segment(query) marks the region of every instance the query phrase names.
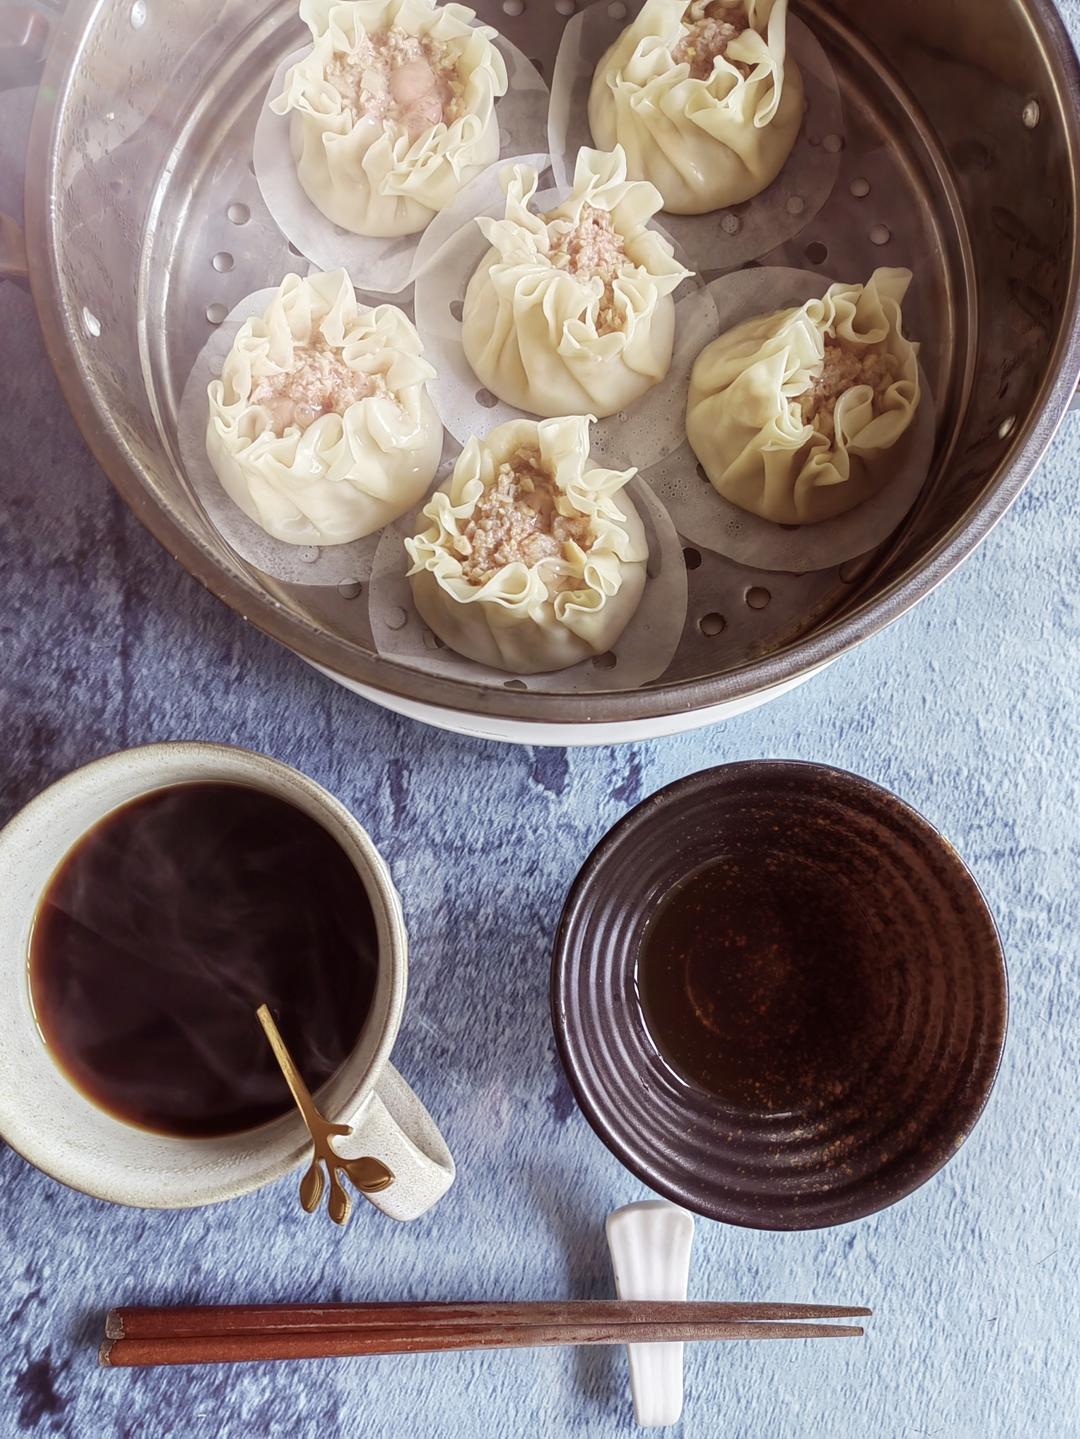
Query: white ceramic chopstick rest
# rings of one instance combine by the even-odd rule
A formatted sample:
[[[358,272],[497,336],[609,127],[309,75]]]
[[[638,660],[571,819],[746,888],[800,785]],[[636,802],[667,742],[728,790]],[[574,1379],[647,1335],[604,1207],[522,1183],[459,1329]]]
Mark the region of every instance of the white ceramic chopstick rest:
[[[693,1216],[672,1203],[660,1200],[638,1202],[613,1211],[607,1220],[606,1231],[618,1297],[624,1300],[685,1300],[687,1296],[690,1255],[694,1228]],[[638,1423],[643,1426],[665,1426],[678,1422],[683,1408],[683,1343],[654,1343],[627,1346],[633,1402]]]

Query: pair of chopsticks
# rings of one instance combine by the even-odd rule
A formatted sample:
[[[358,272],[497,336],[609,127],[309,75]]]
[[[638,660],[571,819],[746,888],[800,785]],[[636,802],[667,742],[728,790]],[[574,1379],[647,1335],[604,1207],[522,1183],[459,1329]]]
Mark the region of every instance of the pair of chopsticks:
[[[559,1301],[551,1302],[440,1302],[120,1308],[108,1313],[100,1363],[111,1368],[358,1356],[461,1350],[691,1341],[842,1338],[862,1336],[862,1327],[824,1324],[821,1320],[870,1316],[868,1308],[774,1303],[600,1301]]]

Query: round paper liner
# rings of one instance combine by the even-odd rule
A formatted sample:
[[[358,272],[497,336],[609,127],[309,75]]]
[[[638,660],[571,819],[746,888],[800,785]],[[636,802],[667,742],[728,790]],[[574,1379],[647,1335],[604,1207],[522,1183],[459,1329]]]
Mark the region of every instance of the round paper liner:
[[[659,678],[672,662],[680,643],[687,614],[687,580],[681,542],[669,516],[647,486],[636,476],[625,489],[642,519],[649,547],[648,576],[641,603],[611,652],[562,670],[516,678],[510,672],[489,668],[459,655],[436,639],[415,610],[407,573],[410,563],[403,541],[427,527],[422,506],[384,531],[375,558],[368,589],[369,617],[377,652],[432,674],[496,687],[509,686],[535,691],[580,694],[636,689]],[[453,463],[443,465],[435,489],[447,479]]]
[[[209,413],[207,387],[211,381],[220,378],[223,364],[243,323],[252,316],[262,314],[279,291],[276,286],[255,292],[242,299],[215,331],[197,357],[182,394],[178,415],[178,442],[183,468],[209,519],[222,537],[241,558],[280,580],[296,584],[324,586],[368,578],[379,540],[378,532],[347,544],[321,546],[289,544],[268,534],[233,502],[218,478],[207,453],[206,436]]]
[[[283,92],[285,72],[311,51],[310,44],[286,57],[278,66],[256,124],[253,157],[254,173],[268,210],[286,239],[321,271],[345,267],[358,285],[385,296],[397,295],[415,281],[418,270],[418,248],[423,232],[399,237],[363,237],[332,223],[308,196],[298,179],[290,141],[290,115],[279,116],[270,109],[269,102]],[[545,149],[549,94],[546,85],[531,62],[501,35],[493,42],[507,64],[508,92],[494,103],[500,136],[500,164],[513,155]]]
[[[686,439],[679,449],[642,476],[665,505],[684,539],[753,568],[799,574],[826,569],[870,552],[887,539],[911,509],[929,475],[936,441],[936,411],[924,372],[920,368],[921,398],[910,428],[887,455],[895,473],[878,493],[844,515],[816,524],[784,526],[745,511],[716,492]],[[813,272],[764,266],[722,277],[708,286],[716,318],[704,323],[695,315],[690,319],[695,356],[722,333],[756,316],[801,305],[823,295],[833,281]],[[685,438],[686,387],[682,397]]]
[[[692,268],[713,273],[730,269],[763,255],[799,234],[822,209],[836,184],[844,141],[843,112],[836,78],[822,46],[803,22],[788,16],[788,50],[802,73],[807,108],[796,143],[779,176],[766,190],[749,201],[697,216],[681,216],[662,212],[662,226],[684,251]],[[645,0],[630,0],[621,18],[612,18],[606,0],[599,0],[573,17],[565,28],[552,77],[547,139],[557,184],[569,183],[579,147],[593,145],[588,118],[588,97],[597,63],[641,10]]]
[[[463,298],[468,284],[490,247],[475,221],[479,214],[502,219],[506,202],[500,182],[501,164],[476,178],[426,232],[422,246],[424,265],[415,287],[416,324],[428,358],[439,373],[429,388],[445,427],[462,442],[511,420],[536,416],[501,401],[483,387],[468,362],[462,343]],[[687,316],[700,314],[705,323],[715,318],[711,301],[699,278],[694,274],[675,291],[675,344],[668,374],[625,411],[597,422],[590,431],[593,456],[610,469],[647,468],[678,448],[685,440],[684,398],[690,370],[701,346],[695,346]],[[570,186],[539,193],[530,204],[536,213],[550,211],[567,196]],[[530,165],[542,177],[549,162],[545,154],[518,157],[513,163]],[[686,264],[676,245],[676,258]]]

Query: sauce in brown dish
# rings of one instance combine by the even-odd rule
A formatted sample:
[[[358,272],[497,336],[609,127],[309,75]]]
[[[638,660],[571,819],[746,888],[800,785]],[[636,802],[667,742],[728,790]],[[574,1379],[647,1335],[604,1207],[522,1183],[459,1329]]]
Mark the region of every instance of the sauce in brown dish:
[[[772,1111],[804,1110],[809,1100],[835,1100],[843,1090],[852,1047],[869,1042],[862,1032],[875,1009],[871,986],[881,986],[881,942],[869,917],[838,877],[792,854],[765,848],[756,840],[729,857],[717,858],[670,890],[648,922],[637,966],[638,996],[645,1022],[661,1056],[680,1079],[700,1086],[735,1108]]]

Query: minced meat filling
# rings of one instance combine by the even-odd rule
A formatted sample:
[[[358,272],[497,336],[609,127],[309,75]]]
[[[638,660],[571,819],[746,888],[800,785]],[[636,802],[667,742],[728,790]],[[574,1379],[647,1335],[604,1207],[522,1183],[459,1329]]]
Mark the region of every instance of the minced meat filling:
[[[464,579],[475,587],[484,584],[506,565],[522,563],[531,568],[546,559],[562,557],[565,545],[572,542],[585,551],[593,544],[590,518],[579,514],[564,516],[557,511],[559,493],[537,450],[522,449],[500,465],[494,481],[479,499],[463,533],[471,552],[461,560]],[[573,577],[552,577],[548,589],[557,590],[578,583]]]
[[[382,374],[371,375],[352,369],[345,361],[340,350],[332,348],[320,333],[311,343],[294,345],[291,365],[287,370],[256,380],[251,392],[248,403],[264,407],[271,415],[271,427],[279,437],[290,425],[305,430],[322,415],[333,412],[342,414],[353,404],[373,394],[390,392]]]
[[[684,18],[684,34],[671,53],[675,64],[689,64],[691,79],[708,80],[712,75],[715,58],[725,55],[728,45],[749,28],[749,22],[741,4],[725,5],[713,0],[694,0]],[[750,73],[751,67],[743,62],[728,61],[745,76]]]
[[[364,116],[398,123],[413,141],[439,124],[450,124],[462,114],[464,86],[450,47],[427,36],[417,37],[396,26],[370,35],[362,35],[358,49],[352,54],[336,54],[326,68],[325,78],[337,91],[357,119]]]
[[[835,437],[834,415],[837,402],[844,393],[858,386],[869,385],[873,391],[875,411],[881,409],[885,393],[898,377],[897,361],[883,349],[852,345],[832,334],[827,334],[824,341],[825,349],[823,366],[820,373],[799,397],[803,422],[831,440]]]
[[[549,220],[550,249],[548,257],[554,266],[584,280],[598,277],[604,282],[604,290],[597,313],[596,327],[599,334],[620,327],[621,318],[614,299],[614,280],[632,264],[627,255],[623,238],[615,228],[610,212],[585,203],[582,207],[576,224],[561,218]]]

